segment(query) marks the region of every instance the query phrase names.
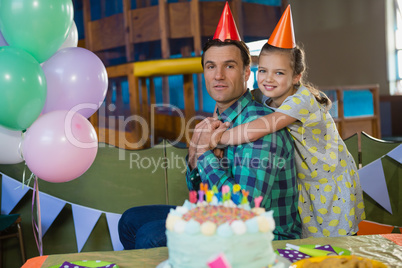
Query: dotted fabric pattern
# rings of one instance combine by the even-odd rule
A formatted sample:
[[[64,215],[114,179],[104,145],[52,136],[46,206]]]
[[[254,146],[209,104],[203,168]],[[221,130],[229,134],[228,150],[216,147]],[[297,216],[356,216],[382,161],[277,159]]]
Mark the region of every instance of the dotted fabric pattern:
[[[278,249],[278,254],[283,257],[287,259],[292,263],[300,260],[305,258],[309,258],[312,257],[304,253],[300,252],[296,250],[289,249],[285,248],[287,249]],[[338,255],[338,254],[333,248],[331,245],[327,245],[321,246],[318,245],[314,248],[319,249],[333,252]]]
[[[95,268],[117,268],[119,267],[115,264],[110,264],[104,265],[100,264],[103,262],[99,261],[88,261],[88,265],[91,265],[89,266],[82,266],[81,264],[86,262],[84,261],[80,262],[80,266],[79,264],[76,264],[66,261],[64,263],[60,265],[60,268],[86,268],[90,267]],[[94,263],[96,265],[96,263],[100,263],[98,264],[103,266],[95,266],[94,267]]]

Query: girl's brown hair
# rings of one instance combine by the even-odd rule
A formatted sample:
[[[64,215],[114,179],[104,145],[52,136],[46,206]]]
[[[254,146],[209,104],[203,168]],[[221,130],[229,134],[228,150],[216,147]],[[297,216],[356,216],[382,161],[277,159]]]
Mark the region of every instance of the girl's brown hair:
[[[294,48],[290,49],[278,48],[266,43],[261,50],[260,55],[265,54],[271,52],[278,52],[289,53],[291,61],[291,66],[295,75],[301,74],[301,77],[298,83],[293,86],[297,89],[299,89],[301,85],[305,86],[311,93],[316,99],[319,103],[325,106],[326,111],[330,110],[332,103],[325,93],[319,90],[306,80],[306,69],[305,54],[303,49],[298,46]]]

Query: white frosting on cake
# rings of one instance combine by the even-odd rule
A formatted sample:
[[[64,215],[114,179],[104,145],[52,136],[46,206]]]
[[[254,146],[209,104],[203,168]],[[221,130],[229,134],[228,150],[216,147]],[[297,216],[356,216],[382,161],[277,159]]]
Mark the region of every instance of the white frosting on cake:
[[[256,268],[262,268],[274,263],[276,255],[273,250],[272,243],[274,236],[272,232],[275,228],[275,224],[272,215],[272,211],[266,212],[259,209],[253,213],[248,206],[236,206],[232,201],[225,204],[207,204],[203,203],[197,207],[196,205],[186,201],[184,205],[171,210],[166,221],[167,231],[166,231],[169,254],[169,263],[171,267],[176,268],[208,267],[207,263],[219,254],[223,253],[225,257],[233,268],[239,267]]]

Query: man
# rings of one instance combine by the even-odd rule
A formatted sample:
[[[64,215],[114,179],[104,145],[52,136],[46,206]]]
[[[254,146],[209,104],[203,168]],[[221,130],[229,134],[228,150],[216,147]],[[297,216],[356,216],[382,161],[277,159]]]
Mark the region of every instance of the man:
[[[293,158],[293,142],[288,132],[284,130],[264,137],[254,142],[225,148],[222,160],[218,159],[212,151],[217,134],[225,130],[228,126],[217,119],[207,118],[196,127],[189,149],[188,168],[186,178],[189,190],[198,190],[201,182],[208,183],[210,188],[215,184],[219,189],[224,185],[240,184],[243,189],[249,192],[249,201],[256,197],[263,196],[261,206],[269,210],[273,209],[276,226],[274,233],[276,239],[294,239],[300,237],[301,229],[300,218],[297,211],[297,200],[298,194],[296,182],[295,164]],[[250,54],[248,48],[240,38],[227,2],[213,39],[207,42],[203,49],[202,62],[207,91],[217,104],[218,119],[230,123],[234,126],[253,120],[272,111],[253,100],[251,95],[247,88],[246,83],[250,75]],[[168,213],[173,206],[161,205],[133,207],[124,212],[119,222],[119,233],[120,239],[125,249],[136,249],[166,246],[165,223]]]
[[[266,136],[256,141],[236,146],[229,146],[225,148],[223,158],[217,158],[213,152],[214,142],[210,142],[216,133],[226,129],[220,122],[209,117],[197,126],[190,144],[189,153],[189,166],[186,177],[188,188],[192,190],[198,190],[200,183],[208,183],[210,189],[215,184],[219,189],[224,185],[240,184],[241,188],[249,192],[249,200],[252,204],[254,198],[262,196],[261,206],[268,210],[273,210],[277,228],[274,230],[275,239],[295,239],[300,237],[301,225],[297,209],[297,200],[298,196],[294,156],[293,140],[285,129]],[[237,40],[227,40],[223,41],[216,39],[206,42],[202,59],[206,87],[209,94],[216,102],[218,119],[224,122],[229,122],[233,127],[245,123],[272,112],[259,103],[253,101],[251,93],[247,90],[246,84],[250,74],[250,57],[248,49],[244,42]]]
[[[209,118],[197,125],[189,150],[189,166],[186,177],[189,190],[198,190],[200,182],[207,182],[211,188],[214,184],[220,189],[222,185],[240,184],[243,189],[249,192],[250,202],[256,197],[263,196],[261,206],[274,212],[274,218],[277,226],[274,232],[275,239],[295,239],[300,237],[301,228],[299,216],[297,212],[297,192],[295,166],[293,158],[293,142],[287,131],[283,130],[267,136],[254,142],[237,146],[228,146],[224,151],[224,161],[220,161],[214,154],[212,150],[211,139],[216,130],[221,131],[227,128],[220,123]],[[225,122],[229,122],[234,126],[253,120],[272,111],[258,103],[252,100],[251,93],[247,90],[246,83],[250,73],[250,57],[247,46],[241,41],[228,41],[212,40],[205,45],[202,60],[206,85],[208,92],[217,103],[219,118]],[[119,223],[119,231],[120,239],[125,249],[134,249],[166,246],[165,227],[165,221],[168,213],[173,206],[158,205],[131,208],[124,213]]]

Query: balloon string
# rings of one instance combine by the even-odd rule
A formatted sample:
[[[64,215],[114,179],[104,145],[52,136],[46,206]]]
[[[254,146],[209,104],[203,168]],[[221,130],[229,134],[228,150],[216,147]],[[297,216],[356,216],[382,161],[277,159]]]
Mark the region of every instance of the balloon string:
[[[34,233],[35,240],[39,253],[40,257],[41,256],[43,255],[42,234],[41,217],[40,206],[39,194],[38,183],[38,179],[36,175],[35,177],[33,190],[32,201],[32,210],[31,208],[32,219],[33,235]],[[36,216],[37,216],[38,224],[36,223],[34,213],[34,209],[35,199],[36,197],[36,209],[37,207]]]
[[[33,191],[32,198],[32,203],[31,212],[32,222],[33,232],[36,244],[38,248],[38,251],[40,251],[37,236],[37,231],[36,233],[37,228],[36,221],[35,223],[34,211],[35,197],[36,185],[36,181],[34,181]]]
[[[23,173],[22,182],[22,190],[24,188],[25,180],[26,167],[27,167],[25,162]]]
[[[37,182],[36,187],[36,193],[37,207],[37,211],[38,229],[39,242],[40,252],[39,251],[41,257],[43,254],[42,236],[42,232],[41,215],[40,203],[39,194],[38,178],[39,177],[35,176],[35,181]]]
[[[26,168],[27,168],[26,164],[25,164],[23,172],[22,183],[22,189],[23,189],[25,184],[25,180]],[[32,179],[35,176],[32,172],[28,180],[27,181],[26,185],[29,187],[29,185]]]

